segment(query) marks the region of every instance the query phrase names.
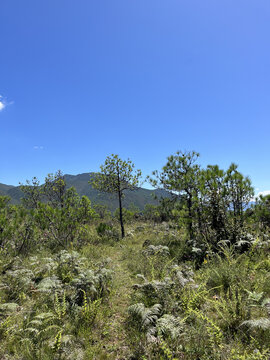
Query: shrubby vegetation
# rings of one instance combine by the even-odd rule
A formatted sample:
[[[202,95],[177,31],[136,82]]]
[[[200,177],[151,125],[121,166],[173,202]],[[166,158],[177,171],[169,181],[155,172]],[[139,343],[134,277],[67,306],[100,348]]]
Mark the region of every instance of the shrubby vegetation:
[[[103,205],[92,205],[87,197],[79,197],[74,188],[67,189],[63,175],[60,171],[47,176],[43,185],[35,178],[20,187],[25,195],[22,205],[10,205],[7,197],[0,195],[0,358],[7,359],[210,359],[218,360],[269,359],[270,323],[270,196],[261,197],[251,204],[253,189],[249,179],[241,174],[234,163],[225,171],[216,165],[203,168],[198,164],[199,154],[194,152],[179,152],[169,157],[161,172],[155,171],[149,180],[155,186],[168,191],[167,196],[159,200],[159,205],[147,205],[142,213],[132,205],[127,209],[122,207],[112,215]],[[129,161],[125,162],[115,156],[106,160],[101,178],[96,179],[96,186],[118,194],[121,203],[125,188],[137,186],[140,172],[133,173],[134,165]],[[114,172],[121,164],[122,183],[116,182],[120,173]]]

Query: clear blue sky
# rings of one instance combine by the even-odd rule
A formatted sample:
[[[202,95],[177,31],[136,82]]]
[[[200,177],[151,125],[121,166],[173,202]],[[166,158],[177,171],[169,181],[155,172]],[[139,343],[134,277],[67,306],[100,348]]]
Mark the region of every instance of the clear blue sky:
[[[165,164],[166,157],[178,150],[195,150],[201,153],[201,161],[203,165],[216,163],[225,168],[233,161],[239,164],[239,168],[245,175],[249,175],[258,191],[270,190],[270,54],[270,0],[90,0],[8,0],[1,2],[0,17],[0,123],[1,135],[0,182],[14,185],[36,176],[43,180],[46,174],[61,169],[65,173],[74,174],[97,170],[108,154],[117,153],[123,158],[130,157],[145,175]]]

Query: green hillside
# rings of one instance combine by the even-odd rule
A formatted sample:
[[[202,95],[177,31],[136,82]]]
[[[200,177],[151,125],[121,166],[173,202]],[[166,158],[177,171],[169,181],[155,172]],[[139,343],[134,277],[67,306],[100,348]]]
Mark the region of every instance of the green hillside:
[[[96,174],[94,173],[81,173],[83,174],[73,175],[67,174],[64,176],[67,184],[67,188],[74,187],[80,196],[87,195],[93,204],[102,204],[107,205],[110,210],[114,211],[118,206],[118,201],[116,197],[109,194],[99,192],[91,187],[89,183],[90,178]],[[125,207],[129,207],[129,205],[133,204],[137,207],[142,210],[146,204],[157,204],[157,200],[155,200],[155,196],[161,197],[165,195],[166,197],[166,192],[159,190],[151,190],[143,188],[140,188],[136,191],[127,191],[123,202]],[[23,196],[23,194],[18,186],[14,186],[10,185],[0,184],[0,195],[8,195],[11,199],[11,204],[18,204]]]
[[[18,204],[23,195],[23,194],[20,189],[18,185],[18,187],[10,185],[2,184],[0,184],[0,195],[6,195],[10,197],[11,199],[11,203],[14,204]]]

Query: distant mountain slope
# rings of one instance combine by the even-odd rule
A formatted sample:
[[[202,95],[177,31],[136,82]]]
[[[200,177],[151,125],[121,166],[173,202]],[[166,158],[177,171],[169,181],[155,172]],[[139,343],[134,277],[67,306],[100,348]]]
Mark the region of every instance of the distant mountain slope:
[[[91,186],[88,182],[91,177],[95,176],[95,173],[84,173],[76,175],[70,175],[68,174],[64,175],[67,184],[67,188],[74,187],[80,196],[87,195],[93,204],[102,204],[107,205],[110,210],[115,210],[118,206],[117,197],[110,194],[105,193],[101,193],[91,187]],[[138,190],[134,191],[127,191],[123,203],[124,207],[128,207],[129,205],[133,204],[137,207],[142,210],[146,204],[157,204],[157,201],[154,197],[155,195],[159,197],[164,196],[168,196],[167,192],[160,190],[151,190],[143,188],[139,188]],[[10,185],[0,184],[0,194],[10,196],[12,204],[18,204],[23,195],[19,187],[14,186]]]
[[[18,204],[23,196],[23,194],[20,189],[20,188],[15,186],[2,184],[0,182],[0,195],[6,195],[10,197],[11,199],[11,203],[14,204]]]

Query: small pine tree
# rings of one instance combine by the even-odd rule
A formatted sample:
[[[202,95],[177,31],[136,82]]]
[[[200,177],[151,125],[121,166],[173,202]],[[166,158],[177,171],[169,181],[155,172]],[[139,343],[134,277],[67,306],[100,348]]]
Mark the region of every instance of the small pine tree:
[[[120,159],[118,155],[111,154],[113,155],[107,157],[104,164],[100,166],[101,172],[94,177],[89,183],[96,189],[100,191],[115,194],[118,196],[119,206],[119,222],[120,220],[122,238],[126,237],[125,236],[123,216],[123,209],[122,202],[125,190],[136,190],[139,184],[139,180],[141,176],[141,170],[134,170],[135,165],[131,161],[129,158],[127,161]]]

